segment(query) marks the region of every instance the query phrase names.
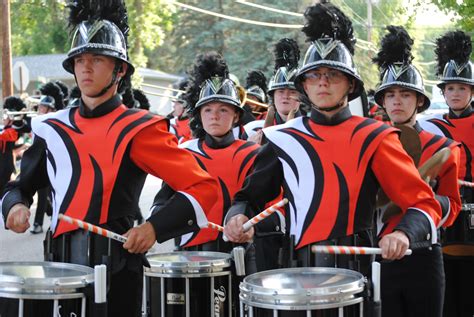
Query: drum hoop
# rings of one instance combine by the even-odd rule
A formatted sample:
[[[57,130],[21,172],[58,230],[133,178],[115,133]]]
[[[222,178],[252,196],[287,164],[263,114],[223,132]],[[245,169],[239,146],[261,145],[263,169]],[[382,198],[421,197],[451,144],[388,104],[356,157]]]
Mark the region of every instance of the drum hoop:
[[[166,271],[167,272],[163,272],[149,271],[145,270],[144,275],[148,277],[171,278],[193,278],[212,277],[216,277],[230,275],[232,271],[226,270],[228,271],[210,272],[207,273],[203,272],[188,272],[184,273],[178,272],[178,273]]]
[[[72,289],[84,288],[89,284],[93,283],[94,279],[94,270],[86,266],[74,264],[58,262],[0,262],[0,268],[2,265],[19,266],[32,266],[51,267],[61,269],[69,269],[84,273],[84,275],[80,275],[69,277],[27,278],[19,276],[14,276],[0,275],[0,292],[4,292],[4,287],[11,290],[13,289],[24,290],[41,290],[46,291],[51,290],[57,293],[62,290],[68,290],[64,293],[70,293]]]
[[[231,255],[226,253],[206,251],[174,251],[176,252],[162,253],[157,253],[147,256],[151,266],[150,268],[146,268],[146,272],[153,272],[169,274],[190,273],[194,274],[201,273],[207,274],[211,272],[219,272],[231,266]],[[206,257],[204,256],[215,257],[211,260],[193,261],[179,261],[181,262],[173,261],[161,261],[153,260],[154,256],[166,257],[167,256],[180,256],[178,255],[189,256],[199,256]]]
[[[350,299],[344,301],[328,303],[322,303],[300,304],[274,304],[268,303],[254,302],[248,299],[243,298],[242,294],[238,296],[242,302],[247,305],[253,307],[269,309],[276,310],[284,310],[301,311],[317,309],[325,309],[340,308],[357,304],[362,302],[365,299],[362,297],[354,297]]]
[[[57,294],[46,294],[24,293],[11,293],[2,291],[1,293],[0,291],[0,298],[20,299],[41,300],[55,300],[76,299],[83,298],[86,296],[82,293],[78,293],[64,294],[65,293]]]

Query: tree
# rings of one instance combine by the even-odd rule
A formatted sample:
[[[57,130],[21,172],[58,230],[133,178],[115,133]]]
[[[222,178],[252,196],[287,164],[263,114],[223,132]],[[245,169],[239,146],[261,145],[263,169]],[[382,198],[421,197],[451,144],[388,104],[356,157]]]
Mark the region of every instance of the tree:
[[[456,21],[456,25],[463,30],[473,35],[474,29],[474,5],[472,0],[459,1],[460,0],[432,0],[439,8],[448,12],[454,12],[458,18],[460,19]]]

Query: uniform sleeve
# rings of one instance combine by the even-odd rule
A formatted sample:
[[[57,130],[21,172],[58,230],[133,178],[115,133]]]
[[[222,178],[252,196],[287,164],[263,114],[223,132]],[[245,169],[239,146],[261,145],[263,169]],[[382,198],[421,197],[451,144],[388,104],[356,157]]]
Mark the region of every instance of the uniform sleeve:
[[[234,215],[247,213],[247,216],[252,216],[252,214],[248,214],[249,210],[259,210],[263,208],[266,203],[276,199],[281,192],[281,188],[283,180],[283,172],[281,164],[271,145],[268,143],[261,147],[255,160],[253,173],[247,177],[241,190],[235,194],[233,203],[226,216],[224,223]]]
[[[14,142],[18,140],[19,136],[17,131],[15,129],[11,128],[6,128],[0,135],[0,141],[10,142]]]
[[[458,182],[458,171],[460,159],[460,150],[459,146],[451,147],[451,154],[447,161],[444,163],[437,179],[437,184],[435,188],[436,197],[442,208],[442,218],[438,226],[448,227],[453,224],[461,209],[461,201]]]
[[[421,178],[412,160],[404,150],[398,138],[398,134],[392,133],[385,137],[374,154],[372,165],[372,169],[383,190],[392,201],[402,209],[404,215],[395,229],[402,231],[407,235],[410,240],[410,246],[413,248],[428,246],[437,242],[437,235],[436,228],[441,218],[441,211],[439,203],[437,202],[431,189]]]
[[[207,226],[207,220],[206,215],[210,210],[217,198],[217,182],[200,168],[193,156],[185,150],[178,148],[176,137],[168,132],[167,122],[163,120],[140,131],[133,139],[130,154],[132,160],[139,168],[148,173],[160,178],[177,193],[164,204],[160,211],[151,216],[148,220],[154,227],[156,234],[157,241],[161,242]]]
[[[39,138],[35,138],[32,146],[25,151],[21,163],[21,173],[16,180],[8,183],[5,188],[2,198],[1,205],[3,218],[5,223],[11,207],[18,203],[22,203],[29,207],[32,203],[34,194],[39,189],[48,186],[49,183],[46,166],[46,148],[43,140]]]

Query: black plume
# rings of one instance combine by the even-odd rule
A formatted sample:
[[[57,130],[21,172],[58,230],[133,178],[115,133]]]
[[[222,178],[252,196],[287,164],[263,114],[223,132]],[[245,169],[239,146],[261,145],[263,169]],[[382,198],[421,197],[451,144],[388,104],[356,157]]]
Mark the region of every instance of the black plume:
[[[89,21],[105,19],[117,25],[126,38],[129,32],[128,17],[126,8],[123,0],[75,0],[67,6],[70,8],[69,24],[74,28],[77,25],[84,21]]]
[[[138,108],[145,110],[149,110],[150,108],[150,103],[148,99],[142,90],[137,89],[133,89],[133,95],[134,99],[138,102]]]
[[[64,99],[68,98],[69,94],[69,90],[67,86],[61,81],[57,80],[56,82],[55,80],[56,86],[57,84],[60,88],[63,94]]]
[[[184,91],[185,89],[186,91],[187,86],[189,83],[189,78],[186,77],[180,80],[175,84],[174,85],[176,89]]]
[[[445,65],[451,60],[454,60],[458,65],[462,65],[469,61],[472,50],[471,38],[465,33],[462,31],[458,30],[449,32],[444,35],[436,40],[436,47],[435,52],[437,56],[437,75],[442,75],[444,70]]]
[[[228,78],[229,72],[227,64],[223,57],[218,53],[213,51],[198,55],[195,60],[193,65],[189,73],[189,83],[183,96],[183,100],[187,103],[187,106],[193,108],[199,99],[199,95],[202,84],[208,79],[215,77],[221,77]]]
[[[136,106],[136,102],[131,88],[130,87],[126,89],[125,89],[123,93],[121,93],[122,98],[122,102],[126,107],[131,108],[135,108]]]
[[[300,56],[300,51],[297,43],[294,39],[284,38],[277,42],[275,46],[273,51],[275,59],[275,71],[281,67],[288,67],[289,69],[293,69],[298,67],[298,63]]]
[[[78,86],[77,85],[73,87],[70,92],[70,99],[79,98],[81,98],[81,92]]]
[[[61,89],[56,83],[52,82],[48,82],[39,88],[40,91],[42,95],[45,95],[49,96],[53,98],[55,102],[55,108],[56,110],[60,110],[64,108],[64,97],[63,93]]]
[[[307,35],[307,41],[314,41],[323,38],[332,38],[341,41],[349,50],[354,55],[354,48],[356,40],[353,34],[353,30],[352,23],[348,17],[338,8],[329,2],[324,2],[308,7],[304,14],[306,22],[302,30]]]
[[[11,97],[7,97],[4,101],[3,108],[8,110],[11,111],[20,111],[26,107],[25,103],[19,98],[14,96],[9,96]]]
[[[376,57],[372,59],[381,69],[386,69],[390,65],[395,63],[399,63],[410,64],[413,59],[413,57],[411,53],[411,49],[414,42],[404,28],[400,26],[395,26],[391,25],[386,27],[389,33],[384,36],[381,42],[381,47]]]
[[[256,85],[261,88],[264,92],[267,92],[267,80],[263,72],[259,70],[253,70],[249,72],[248,73],[246,79],[246,87],[247,89],[252,86]]]

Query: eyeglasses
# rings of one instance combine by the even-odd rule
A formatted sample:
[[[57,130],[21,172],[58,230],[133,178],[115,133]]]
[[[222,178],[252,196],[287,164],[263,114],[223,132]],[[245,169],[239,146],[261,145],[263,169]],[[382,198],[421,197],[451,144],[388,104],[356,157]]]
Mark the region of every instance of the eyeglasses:
[[[337,84],[341,82],[345,76],[344,76],[342,72],[335,70],[330,70],[329,72],[323,73],[312,72],[306,73],[303,75],[304,79],[308,81],[308,83],[313,84],[314,84],[320,81],[323,76],[325,77],[327,81],[331,84]]]

